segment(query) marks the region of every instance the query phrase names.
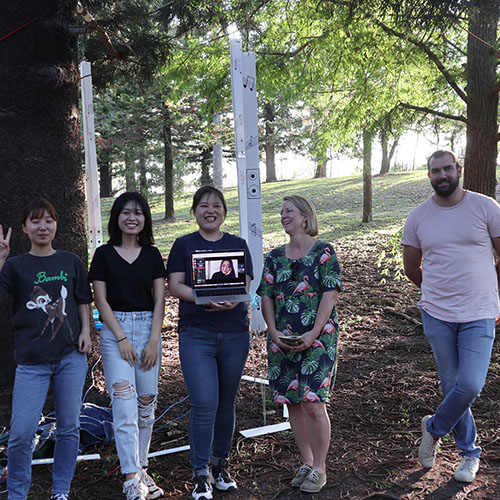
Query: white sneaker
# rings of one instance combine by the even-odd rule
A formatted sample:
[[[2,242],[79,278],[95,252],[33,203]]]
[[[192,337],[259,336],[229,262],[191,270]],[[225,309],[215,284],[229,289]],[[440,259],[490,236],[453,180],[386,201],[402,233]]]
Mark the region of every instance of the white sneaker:
[[[139,477],[134,477],[134,478],[124,482],[122,491],[125,495],[127,500],[146,500],[147,491],[147,487],[140,481]]]
[[[420,464],[425,468],[430,468],[434,466],[437,449],[440,443],[440,439],[435,439],[432,434],[427,431],[426,427],[426,423],[433,415],[427,415],[422,418],[421,426],[422,438],[419,448],[419,453],[418,453]]]
[[[475,457],[463,457],[462,461],[456,470],[454,476],[456,481],[469,483],[474,481],[477,472],[479,468],[479,458]]]
[[[164,495],[164,491],[158,486],[156,484],[152,477],[149,475],[145,469],[141,469],[138,473],[139,478],[142,483],[147,489],[148,491],[146,495],[146,500],[152,500],[160,497]]]
[[[220,461],[219,465],[212,465],[211,468],[209,478],[211,484],[215,486],[215,488],[221,491],[233,491],[237,489],[237,484],[235,481],[230,475],[228,471],[228,462],[226,458]]]
[[[194,477],[195,487],[192,493],[192,498],[195,500],[213,500],[213,489],[208,476],[203,475]]]

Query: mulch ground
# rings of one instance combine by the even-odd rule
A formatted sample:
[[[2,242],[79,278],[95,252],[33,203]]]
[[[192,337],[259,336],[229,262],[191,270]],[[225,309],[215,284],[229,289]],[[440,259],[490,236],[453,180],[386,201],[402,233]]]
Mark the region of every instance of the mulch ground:
[[[418,293],[410,283],[390,281],[382,285],[375,261],[381,249],[382,236],[375,240],[373,236],[337,244],[336,250],[342,267],[344,287],[339,304],[341,343],[335,395],[328,407],[332,424],[331,449],[328,459],[328,484],[319,494],[308,495],[292,490],[288,485],[298,464],[297,451],[290,430],[254,438],[243,438],[237,431],[283,421],[282,408],[269,404],[269,396],[260,384],[242,381],[237,404],[237,427],[231,459],[231,470],[239,485],[238,491],[230,493],[215,492],[214,497],[227,500],[323,499],[500,500],[500,349],[496,343],[486,386],[473,408],[483,452],[480,472],[472,485],[453,481],[453,470],[461,460],[452,438],[445,439],[434,468],[426,471],[419,466],[417,459],[421,417],[431,412],[441,400],[439,384],[430,349],[423,334],[417,307]],[[122,499],[121,479],[113,443],[86,449],[86,453],[101,453],[102,460],[78,463],[72,491],[72,499]],[[186,396],[177,354],[176,317],[176,302],[170,299],[171,326],[163,333],[163,368],[161,376],[158,415]],[[163,488],[167,499],[188,499],[192,488],[188,452],[160,456],[152,461],[149,469]],[[189,399],[170,408],[157,423],[150,451],[156,451],[187,444],[187,416]],[[246,371],[247,375],[266,378],[265,340],[262,333],[254,335]],[[30,499],[47,499],[50,488],[50,466],[35,466]],[[102,405],[109,405],[99,364],[94,371],[94,384],[86,400]]]

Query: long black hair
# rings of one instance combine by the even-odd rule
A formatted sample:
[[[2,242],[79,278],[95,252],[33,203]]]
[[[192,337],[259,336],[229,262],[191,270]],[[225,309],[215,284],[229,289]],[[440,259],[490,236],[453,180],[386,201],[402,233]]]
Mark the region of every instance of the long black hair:
[[[152,225],[152,220],[151,211],[147,201],[139,192],[126,192],[122,194],[115,200],[111,209],[108,225],[109,243],[115,246],[120,246],[122,243],[122,233],[118,224],[118,218],[124,207],[127,203],[131,201],[139,205],[145,218],[143,230],[138,234],[138,242],[140,246],[146,246],[154,244]]]

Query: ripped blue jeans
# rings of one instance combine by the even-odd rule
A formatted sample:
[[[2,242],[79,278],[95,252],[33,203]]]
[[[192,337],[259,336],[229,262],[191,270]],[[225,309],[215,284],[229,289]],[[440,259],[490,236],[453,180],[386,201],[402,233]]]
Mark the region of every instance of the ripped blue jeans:
[[[158,380],[161,363],[161,342],[159,342],[159,359],[156,365],[151,370],[145,371],[140,368],[140,362],[132,366],[122,358],[116,338],[104,323],[100,335],[100,349],[107,388],[112,402],[113,422],[116,447],[120,462],[122,474],[134,473],[147,466],[149,449],[157,402]],[[143,350],[149,340],[152,322],[152,312],[114,312],[115,316],[139,357],[141,359]]]

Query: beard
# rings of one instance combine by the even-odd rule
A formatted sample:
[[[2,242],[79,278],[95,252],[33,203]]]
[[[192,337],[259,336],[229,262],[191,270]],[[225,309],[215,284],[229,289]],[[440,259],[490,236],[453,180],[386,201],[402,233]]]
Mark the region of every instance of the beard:
[[[441,183],[437,182],[431,183],[434,190],[437,195],[445,198],[449,197],[455,190],[459,183],[459,177],[453,179],[448,182]]]

